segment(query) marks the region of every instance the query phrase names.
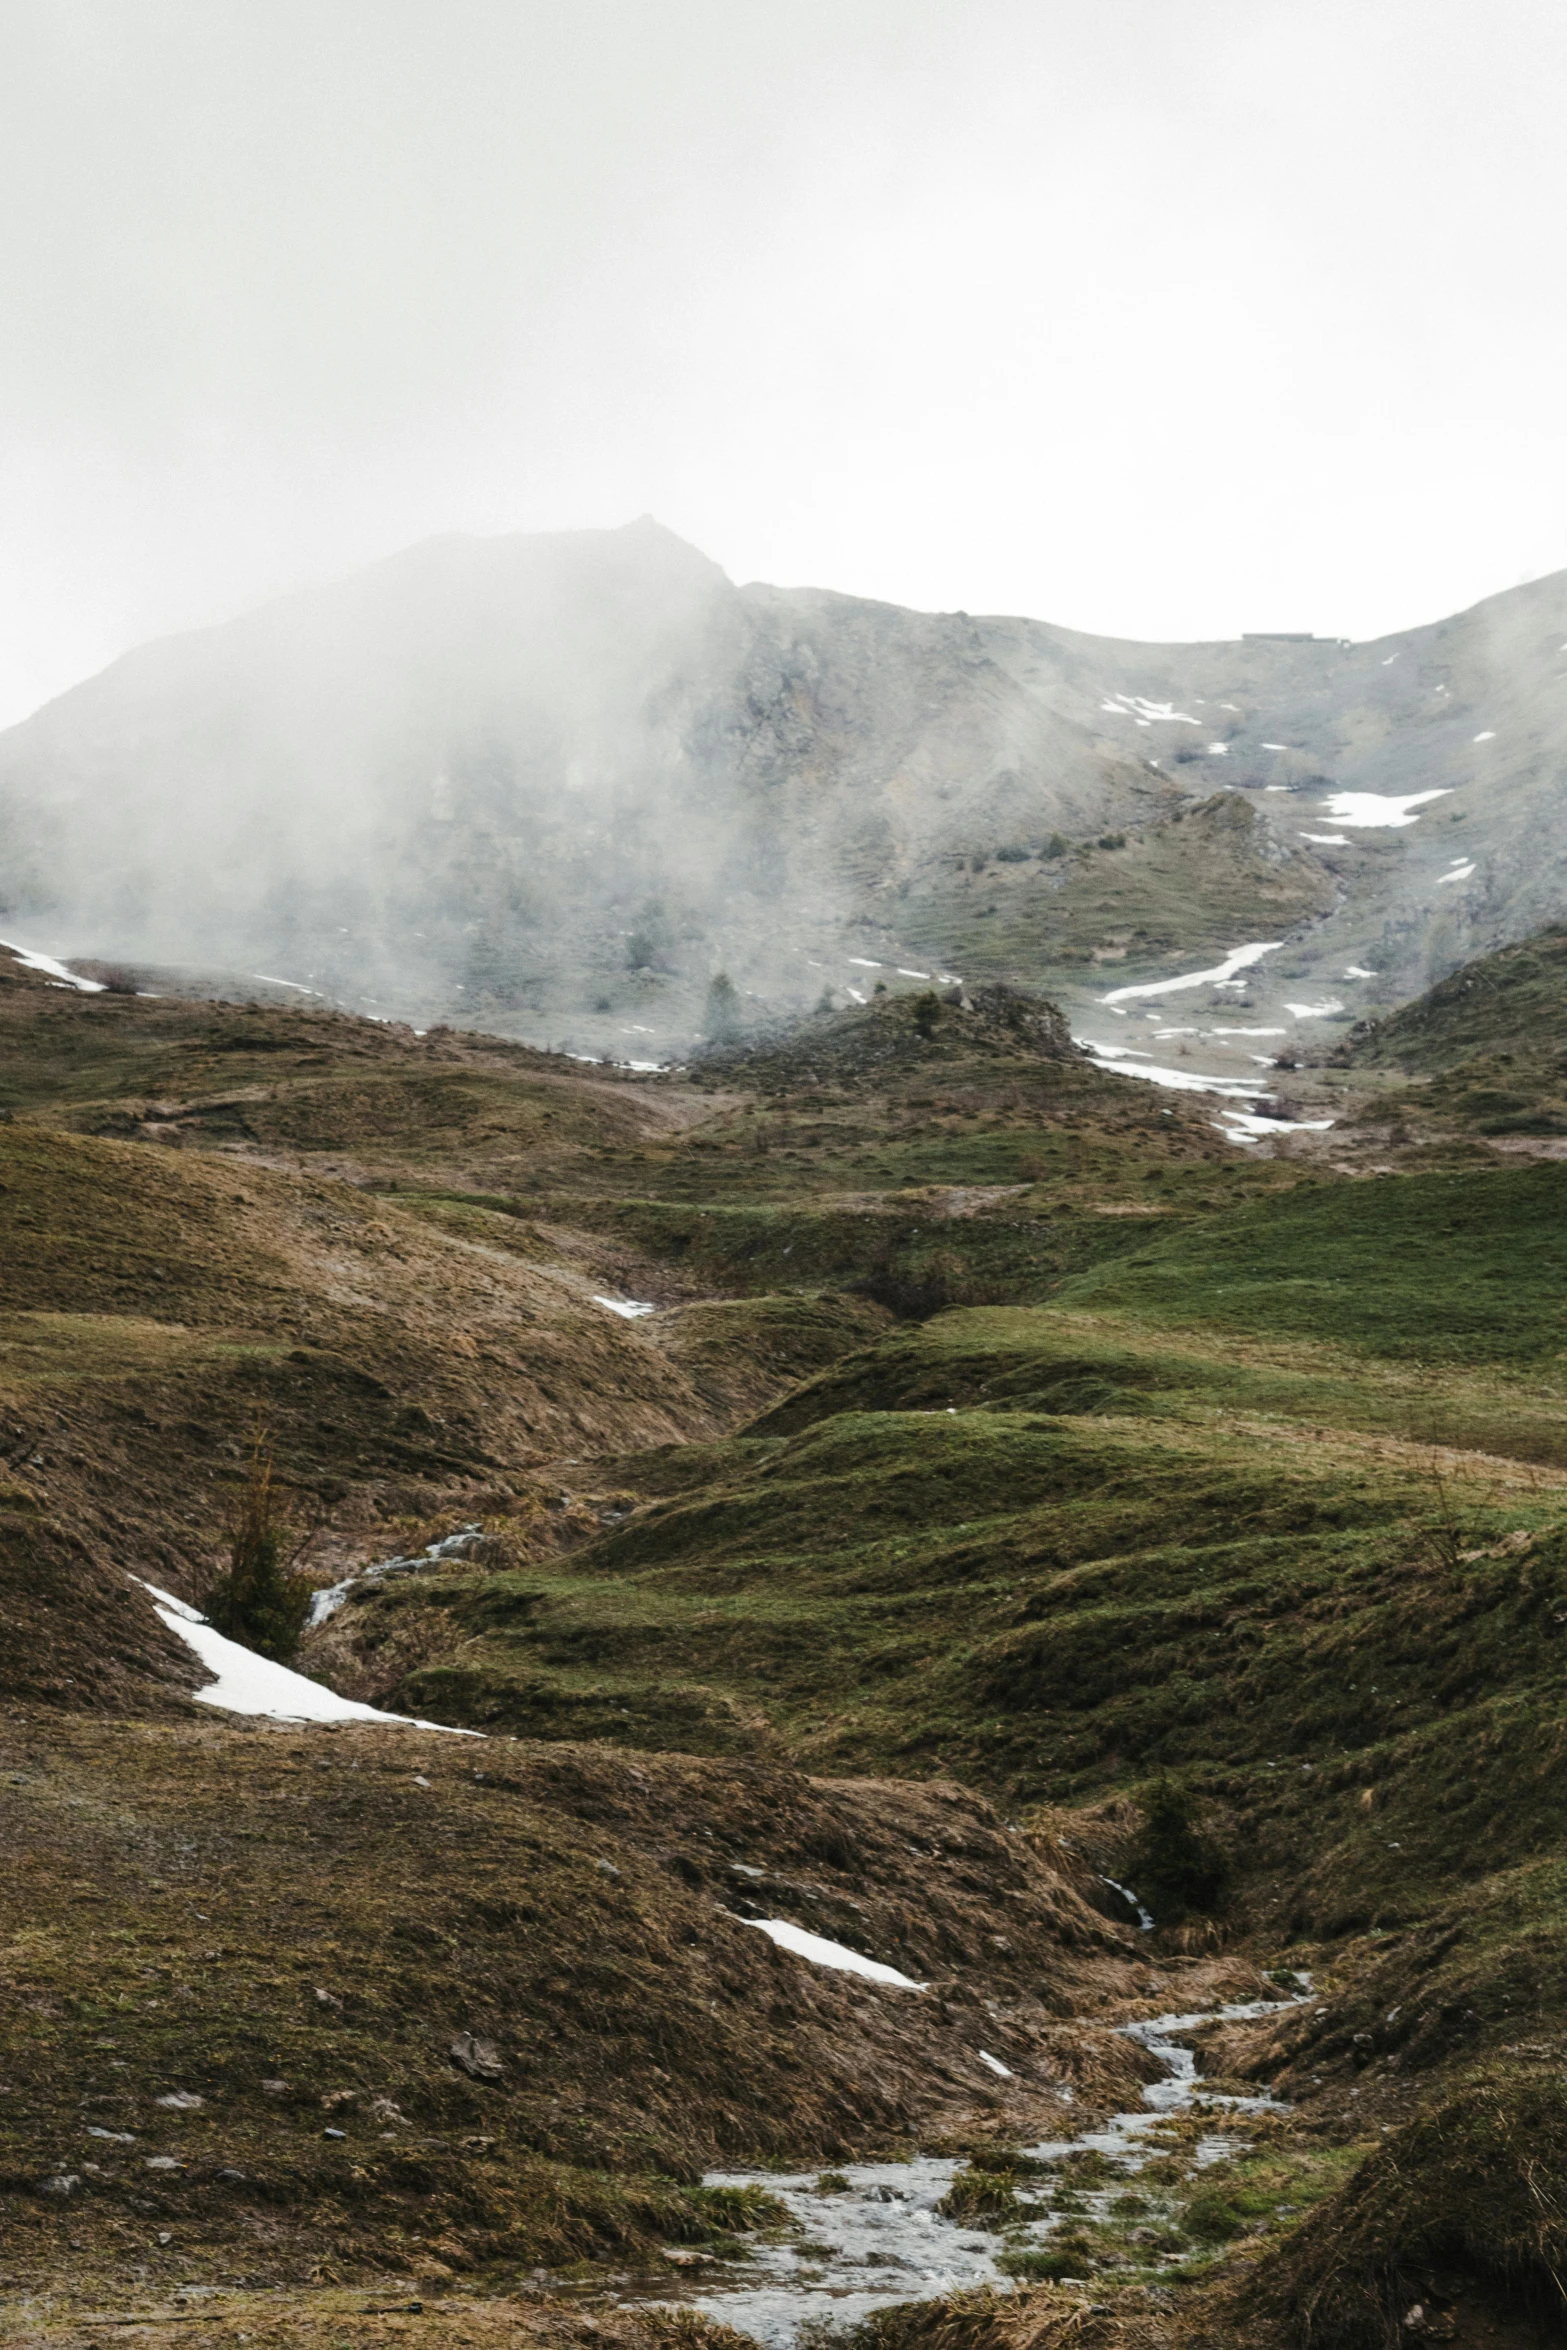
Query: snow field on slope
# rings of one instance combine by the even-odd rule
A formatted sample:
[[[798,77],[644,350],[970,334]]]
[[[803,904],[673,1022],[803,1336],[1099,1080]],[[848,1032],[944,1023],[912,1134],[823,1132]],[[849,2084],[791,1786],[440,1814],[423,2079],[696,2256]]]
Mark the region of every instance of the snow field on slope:
[[[349,1699],[281,1665],[261,1657],[221,1634],[187,1603],[135,1576],[130,1578],[151,1594],[159,1619],[186,1643],[215,1677],[209,1684],[193,1693],[198,1701],[223,1711],[281,1721],[328,1723],[358,1721],[413,1727],[464,1736],[482,1736],[477,1732],[385,1712]]]

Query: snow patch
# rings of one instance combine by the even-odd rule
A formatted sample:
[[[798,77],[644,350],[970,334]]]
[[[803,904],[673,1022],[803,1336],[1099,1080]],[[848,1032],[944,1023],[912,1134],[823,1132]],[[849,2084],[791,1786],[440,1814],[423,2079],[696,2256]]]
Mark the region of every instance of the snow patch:
[[[1287,1002],[1284,1008],[1297,1018],[1326,1017],[1343,1011],[1346,1007],[1339,999],[1330,999],[1318,1004],[1297,1003]]]
[[[130,1577],[152,1596],[159,1619],[185,1642],[215,1676],[212,1682],[194,1693],[198,1701],[223,1711],[293,1722],[369,1721],[477,1737],[480,1733],[389,1713],[351,1700],[279,1664],[259,1656],[216,1631],[194,1607],[138,1577]]]
[[[1354,979],[1366,979],[1380,975],[1376,971],[1360,966],[1347,966],[1344,973],[1345,978]]]
[[[1198,725],[1202,722],[1188,714],[1177,710],[1171,702],[1156,702],[1140,696],[1117,693],[1101,702],[1101,710],[1122,715],[1132,715],[1142,724],[1158,722]]]
[[[1149,1081],[1168,1089],[1210,1094],[1247,1101],[1269,1098],[1265,1089],[1252,1081],[1207,1075],[1160,1066],[1136,1048],[1097,1044],[1085,1038],[1074,1039],[1093,1057],[1120,1074]],[[1134,1055],[1143,1066],[1122,1066],[1123,1062]]]
[[[1472,877],[1475,871],[1475,865],[1472,860],[1457,864],[1454,868],[1438,877],[1438,885],[1448,882],[1464,881]]]
[[[601,1305],[612,1313],[629,1320],[652,1314],[658,1310],[654,1303],[635,1301],[619,1301],[594,1293],[592,1301]]]
[[[62,963],[47,955],[26,949],[10,941],[0,940],[0,949],[12,955],[22,968],[50,977],[60,984],[84,993],[105,992],[104,983],[79,976]]]
[[[1230,982],[1234,974],[1252,966],[1269,952],[1278,951],[1283,942],[1263,942],[1244,945],[1232,951],[1219,966],[1160,982],[1129,986],[1111,991],[1100,1000],[1108,1006],[1135,998],[1159,996],[1207,984],[1221,985]]]
[[[809,1932],[787,1921],[775,1919],[742,1919],[737,1921],[762,1931],[779,1946],[815,1965],[855,1974],[869,1980],[918,1992],[929,1988],[893,1968],[828,1939]]]
[[[1347,836],[1343,834],[1329,834],[1325,835],[1306,832],[1302,832],[1301,837],[1314,845],[1350,845]]]
[[[981,2049],[977,2051],[980,2061],[999,2078],[1010,2080],[1016,2077],[1012,2070],[987,2051]]]
[[[1418,819],[1411,812],[1443,796],[1450,796],[1451,787],[1438,787],[1407,795],[1383,795],[1374,793],[1342,791],[1331,794],[1322,805],[1325,813],[1342,824],[1355,828],[1396,828],[1413,824]]]
[[[1473,743],[1478,744],[1495,739],[1495,730],[1485,730],[1475,735],[1472,739]]]
[[[1330,1118],[1312,1121],[1292,1121],[1237,1111],[1226,1111],[1221,1119],[1214,1122],[1218,1130],[1234,1141],[1242,1139],[1259,1139],[1282,1133],[1301,1131],[1325,1131],[1336,1123]]]

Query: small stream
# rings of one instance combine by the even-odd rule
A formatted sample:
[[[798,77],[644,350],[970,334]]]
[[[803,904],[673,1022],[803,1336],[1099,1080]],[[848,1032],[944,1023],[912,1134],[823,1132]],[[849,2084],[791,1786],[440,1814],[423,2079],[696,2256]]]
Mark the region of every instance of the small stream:
[[[1165,2077],[1145,2087],[1140,2109],[1115,2114],[1100,2129],[1024,2149],[1035,2160],[1057,2160],[1072,2153],[1097,2152],[1115,2166],[1101,2186],[1077,2189],[1071,2214],[1042,2211],[1001,2231],[955,2222],[936,2210],[963,2162],[950,2157],[842,2166],[831,2173],[709,2173],[708,2186],[760,2186],[786,2206],[800,2231],[786,2241],[757,2244],[733,2282],[704,2282],[690,2297],[698,2308],[751,2336],[768,2350],[788,2350],[805,2320],[823,2317],[848,2325],[882,2307],[983,2286],[1013,2289],[997,2258],[1003,2250],[1046,2245],[1055,2232],[1102,2218],[1151,2155],[1144,2141],[1166,2118],[1197,2101],[1238,2113],[1283,2111],[1277,2099],[1200,2092],[1195,2052],[1178,2036],[1210,2023],[1251,2021],[1301,2003],[1309,1990],[1292,1999],[1235,2003],[1201,2013],[1173,2013],[1121,2027],[1166,2066]],[[1223,2160],[1236,2149],[1228,2133],[1200,2139],[1189,2156],[1198,2169]],[[818,2191],[822,2175],[847,2180],[848,2187]]]

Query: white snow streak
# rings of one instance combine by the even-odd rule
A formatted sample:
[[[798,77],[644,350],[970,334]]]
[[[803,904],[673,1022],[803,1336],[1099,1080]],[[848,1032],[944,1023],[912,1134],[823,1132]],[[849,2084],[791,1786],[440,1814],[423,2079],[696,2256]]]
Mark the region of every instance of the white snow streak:
[[[658,1310],[654,1303],[634,1301],[619,1301],[594,1293],[592,1302],[598,1303],[614,1314],[626,1319],[636,1319],[653,1313]]]
[[[1252,966],[1269,952],[1277,951],[1283,942],[1262,942],[1244,945],[1232,951],[1221,965],[1161,982],[1129,986],[1111,991],[1100,1000],[1108,1005],[1136,998],[1159,996],[1206,984],[1224,984],[1236,973]]]
[[[1326,1131],[1336,1122],[1332,1118],[1310,1121],[1292,1121],[1237,1111],[1225,1111],[1221,1120],[1215,1121],[1218,1130],[1227,1134],[1232,1141],[1242,1139],[1260,1139],[1283,1133],[1299,1131]]]
[[[1142,724],[1157,722],[1175,722],[1196,725],[1202,723],[1189,714],[1178,711],[1171,702],[1156,702],[1140,696],[1117,693],[1111,698],[1104,699],[1100,706],[1101,710],[1122,715],[1132,715]]]
[[[1442,796],[1449,796],[1452,787],[1439,787],[1416,793],[1398,796],[1346,791],[1334,793],[1322,804],[1325,814],[1352,828],[1394,828],[1413,824],[1417,819],[1411,812]]]
[[[928,1986],[913,1980],[898,1970],[783,1920],[769,1919],[743,1919],[737,1921],[762,1931],[779,1946],[815,1965],[856,1974],[866,1979],[914,1991],[924,1991]]]
[[[22,967],[50,977],[59,983],[81,992],[104,992],[104,984],[75,974],[62,963],[47,955],[29,950],[8,941],[0,940],[0,949],[11,954]]]
[[[1100,1879],[1129,1904],[1136,1915],[1141,1931],[1154,1931],[1155,1921],[1152,1915],[1129,1888],[1106,1876]]]
[[[347,1698],[251,1651],[220,1634],[189,1604],[133,1575],[152,1597],[161,1622],[178,1634],[215,1676],[210,1684],[194,1693],[198,1701],[224,1711],[285,1721],[316,1722],[365,1721],[443,1731],[452,1735],[477,1736],[482,1734],[385,1712]]]
[[[1087,1039],[1077,1037],[1076,1042],[1115,1073],[1146,1080],[1168,1089],[1210,1094],[1249,1101],[1268,1098],[1266,1089],[1251,1081],[1177,1070],[1156,1064],[1135,1048],[1097,1044]],[[1122,1065],[1134,1054],[1139,1065]]]

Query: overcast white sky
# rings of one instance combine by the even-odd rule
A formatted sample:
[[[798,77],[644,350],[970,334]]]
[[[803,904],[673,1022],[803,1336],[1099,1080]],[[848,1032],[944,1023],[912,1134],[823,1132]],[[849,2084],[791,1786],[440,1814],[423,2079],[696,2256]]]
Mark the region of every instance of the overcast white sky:
[[[1567,562],[1566,13],[1556,0],[321,0],[0,0],[0,721],[16,717],[143,637],[207,621],[434,534],[615,524],[649,510],[744,578],[823,584],[929,607],[1025,611],[1090,630],[1168,638],[1294,627],[1365,636],[1427,619]]]

